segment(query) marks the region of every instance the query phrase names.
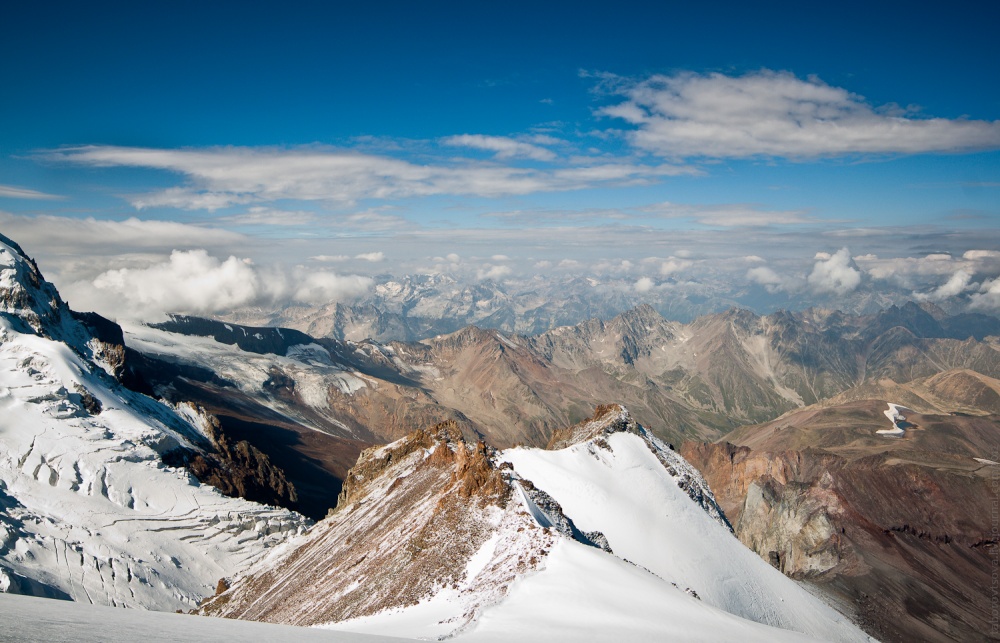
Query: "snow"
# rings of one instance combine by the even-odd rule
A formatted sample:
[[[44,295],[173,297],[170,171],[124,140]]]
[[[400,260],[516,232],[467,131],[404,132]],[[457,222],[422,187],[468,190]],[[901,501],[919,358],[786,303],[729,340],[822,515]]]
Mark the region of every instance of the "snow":
[[[549,554],[544,572],[520,579],[502,603],[485,611],[474,628],[458,640],[473,642],[532,641],[600,642],[681,640],[714,642],[725,640],[751,642],[809,641],[813,638],[747,621],[717,609],[664,582],[648,572],[597,549],[566,539],[560,539]]]
[[[504,451],[501,459],[511,463],[517,473],[554,498],[580,531],[602,531],[616,556],[645,568],[669,584],[695,590],[705,604],[751,621],[800,632],[827,640],[862,640],[866,638],[844,617],[797,585],[746,548],[723,526],[687,496],[640,436],[630,433],[616,433],[606,437],[610,449],[597,448],[590,441],[557,451],[521,448]]]
[[[195,448],[201,434],[186,419],[163,404],[122,389],[101,370],[90,366],[63,343],[14,331],[0,318],[0,506],[0,584],[10,591],[56,595],[99,604],[167,610],[192,608],[200,598],[212,593],[217,580],[258,559],[267,549],[303,529],[307,522],[295,513],[223,496],[212,487],[200,485],[184,470],[164,466],[159,455],[180,446]],[[100,401],[104,409],[94,416],[85,409],[77,391],[85,391]]]
[[[809,641],[870,641],[869,637],[826,604],[772,568],[734,538],[708,498],[699,505],[685,491],[704,483],[688,463],[651,435],[619,432],[556,451],[518,448],[501,452],[497,459],[511,463],[514,493],[494,533],[467,561],[465,578],[457,588],[443,587],[416,605],[386,610],[374,615],[321,626],[326,628],[433,639],[448,638],[472,642],[513,641]],[[551,527],[553,506],[544,511],[526,490],[529,479],[536,489],[549,494],[579,531],[602,531],[614,554],[570,539]],[[511,574],[514,560],[538,556],[536,567]]]
[[[974,460],[982,464],[991,465],[1000,465],[998,462],[991,460],[988,459],[975,457]]]
[[[0,306],[0,591],[58,597],[99,604],[169,610],[193,608],[202,597],[214,593],[216,581],[261,558],[267,550],[303,530],[309,521],[292,512],[225,497],[212,487],[200,485],[187,471],[166,466],[160,456],[180,447],[197,451],[208,445],[192,409],[176,409],[123,388],[110,376],[111,364],[98,364],[92,356],[102,347],[22,254],[0,236],[0,293],[6,303]]]
[[[169,332],[136,323],[124,323],[123,327],[127,345],[143,353],[208,368],[223,378],[234,383],[243,391],[258,398],[264,382],[271,378],[271,370],[277,367],[295,381],[295,390],[300,400],[307,406],[338,424],[337,419],[329,416],[329,392],[332,387],[346,395],[353,395],[370,385],[367,380],[332,360],[329,351],[315,343],[291,346],[285,356],[247,352],[234,345],[220,343],[209,337],[188,336]],[[306,425],[312,424],[308,418],[303,417],[293,408],[282,401],[263,396],[263,400],[279,413],[296,417]],[[351,431],[345,427],[345,434],[352,435]]]
[[[319,630],[254,622],[217,619],[183,614],[117,609],[56,600],[5,594],[0,594],[0,621],[3,625],[0,641],[45,641],[49,643],[133,643],[138,640],[147,643],[172,643],[178,641],[197,641],[201,643],[231,643],[235,641],[252,641],[262,643],[283,643],[289,641],[300,641],[307,643],[390,643],[401,640],[382,636]]]
[[[893,425],[893,428],[887,429],[876,430],[876,434],[884,435],[888,436],[901,437],[905,434],[905,430],[900,426],[900,422],[905,422],[905,418],[902,414],[902,411],[911,411],[900,405],[889,403],[888,408],[884,413]]]
[[[516,342],[511,339],[506,337],[502,334],[496,331],[496,337],[505,345],[511,348],[517,348],[520,346]]]

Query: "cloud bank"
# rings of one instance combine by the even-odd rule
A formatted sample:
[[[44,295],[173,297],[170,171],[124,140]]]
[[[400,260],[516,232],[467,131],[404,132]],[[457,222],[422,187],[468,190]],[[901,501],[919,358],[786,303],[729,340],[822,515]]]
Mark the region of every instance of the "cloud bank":
[[[47,152],[46,159],[95,167],[141,167],[178,173],[185,176],[189,184],[128,198],[138,209],[160,207],[212,211],[239,204],[272,202],[287,199],[352,204],[364,199],[386,200],[441,195],[462,195],[484,197],[516,196],[542,192],[577,190],[595,186],[644,184],[666,176],[698,174],[696,169],[672,164],[653,165],[591,159],[584,165],[538,169],[463,160],[451,163],[419,164],[396,158],[323,147],[158,149],[109,146],[86,146]],[[497,149],[509,143],[494,137],[473,137],[471,141]]]
[[[734,158],[767,157],[803,158],[863,154],[914,154],[932,152],[964,152],[1000,148],[1000,121],[934,118],[921,118],[895,105],[871,106],[864,98],[813,77],[803,80],[790,73],[766,70],[735,77],[717,73],[699,74],[687,72],[669,76],[660,74],[624,87],[620,81],[616,90],[626,96],[626,101],[603,108],[599,113],[623,120],[636,128],[628,132],[628,140],[637,148],[668,158]]]
[[[77,309],[94,310],[116,318],[155,319],[170,313],[204,315],[222,312],[249,305],[276,305],[293,302],[319,304],[355,297],[365,292],[373,282],[370,278],[358,276],[342,276],[327,271],[258,267],[248,260],[231,256],[224,260],[211,256],[206,250],[173,251],[168,260],[141,268],[122,268],[105,271],[92,280],[73,284],[68,293]]]

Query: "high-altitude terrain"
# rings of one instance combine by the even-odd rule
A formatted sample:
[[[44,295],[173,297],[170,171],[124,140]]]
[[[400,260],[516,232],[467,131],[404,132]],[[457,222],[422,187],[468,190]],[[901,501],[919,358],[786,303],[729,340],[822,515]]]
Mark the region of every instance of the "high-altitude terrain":
[[[554,434],[548,450],[522,447],[499,452],[482,443],[466,442],[453,422],[418,431],[387,445],[366,450],[350,473],[336,509],[287,550],[260,563],[202,606],[201,612],[226,617],[424,637],[481,640],[573,641],[586,640],[801,640],[862,641],[868,638],[845,618],[738,544],[702,477],[673,450],[634,421],[621,406],[601,407],[589,421]]]
[[[922,412],[875,398],[832,405],[817,405],[794,411],[766,424],[739,428],[718,444],[686,443],[681,452],[706,475],[740,540],[789,576],[813,581],[830,595],[855,606],[863,627],[883,641],[976,640],[989,630],[991,569],[998,552],[992,514],[1000,472],[1000,417],[990,414]],[[963,371],[930,378],[947,380],[957,377],[981,381]],[[959,391],[959,407],[969,409],[965,391]],[[910,388],[925,391],[926,381]]]
[[[528,337],[472,327],[415,343],[354,342],[312,337],[291,329],[251,327],[187,317],[149,326],[126,324],[126,342],[136,355],[135,370],[151,390],[171,401],[194,401],[217,417],[223,433],[254,444],[293,477],[298,491],[297,509],[320,518],[330,506],[345,473],[365,446],[390,441],[440,421],[455,420],[467,437],[479,436],[492,446],[544,445],[552,431],[583,419],[594,405],[613,400],[627,405],[638,420],[669,442],[716,440],[738,426],[772,420],[782,413],[840,395],[867,395],[877,387],[923,386],[961,390],[954,377],[971,377],[987,383],[1000,376],[999,320],[983,315],[950,316],[912,304],[864,317],[826,311],[782,312],[762,317],[741,309],[700,318],[687,325],[665,320],[647,305],[605,321],[597,319]],[[989,405],[989,391],[984,396],[969,403]]]
[[[969,640],[988,631],[987,570],[998,549],[988,518],[1000,465],[1000,320],[982,314],[947,315],[932,306],[911,304],[861,316],[818,310],[760,316],[742,309],[704,316],[685,324],[669,321],[648,306],[531,335],[470,327],[412,342],[354,341],[282,328],[178,316],[157,324],[122,323],[70,310],[15,243],[4,238],[0,278],[0,501],[2,590],[117,605],[186,610],[208,595],[204,613],[404,635],[458,635],[489,640],[515,631],[528,638],[637,637],[796,639],[805,636],[854,640],[863,635],[790,575],[880,640]]]
[[[73,314],[16,244],[0,235],[0,587],[2,591],[112,605],[166,610],[189,609],[224,576],[258,559],[265,551],[304,529],[310,522],[294,512],[225,496],[213,487],[201,485],[183,468],[174,465],[181,457],[198,457],[224,469],[206,432],[206,418],[191,406],[171,407],[126,389],[117,380],[123,366],[124,346],[107,340],[108,322],[92,316]]]

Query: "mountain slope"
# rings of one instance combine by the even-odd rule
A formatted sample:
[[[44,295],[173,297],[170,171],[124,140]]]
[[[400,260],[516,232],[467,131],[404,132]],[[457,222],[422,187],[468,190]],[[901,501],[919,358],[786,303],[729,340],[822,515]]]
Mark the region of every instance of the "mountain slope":
[[[630,418],[621,406],[602,407],[589,421],[557,435],[556,450],[518,448],[502,452],[464,442],[456,426],[448,423],[366,451],[348,478],[337,510],[317,525],[290,551],[263,562],[201,608],[214,615],[383,633],[438,637],[459,635],[470,640],[509,640],[513,631],[528,640],[614,640],[676,636],[689,640],[745,639],[750,640],[868,640],[849,621],[767,565],[733,538],[704,481],[681,457]]]
[[[122,370],[122,350],[101,341],[79,315],[74,315],[15,243],[0,235],[0,508],[0,589],[4,591],[85,601],[100,604],[170,610],[191,607],[220,578],[254,561],[268,549],[303,529],[309,522],[291,512],[224,496],[215,489],[198,484],[186,470],[167,466],[163,460],[175,452],[206,453],[211,443],[199,429],[205,420],[191,407],[171,408],[123,388],[111,375]]]
[[[834,405],[818,405],[791,412],[765,425],[743,427],[728,435],[723,444],[684,444],[681,451],[709,480],[741,540],[766,560],[793,577],[810,579],[833,599],[854,605],[864,629],[884,641],[941,641],[982,639],[989,630],[989,571],[998,547],[989,516],[996,500],[997,456],[1000,451],[1000,417],[917,413],[881,400],[863,400]]]

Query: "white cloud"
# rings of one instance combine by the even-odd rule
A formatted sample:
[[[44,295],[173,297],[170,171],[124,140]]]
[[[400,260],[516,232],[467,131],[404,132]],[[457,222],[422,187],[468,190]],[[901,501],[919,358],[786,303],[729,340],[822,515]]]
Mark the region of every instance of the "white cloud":
[[[988,259],[1000,259],[1000,251],[992,250],[984,250],[972,249],[963,253],[963,258],[972,261]]]
[[[633,287],[636,292],[643,293],[648,292],[654,288],[655,284],[651,278],[647,277],[640,277],[635,283]]]
[[[832,255],[825,253],[818,253],[816,262],[812,271],[806,281],[814,292],[821,294],[830,293],[841,296],[853,291],[861,284],[861,272],[851,265],[852,261],[848,248],[843,248]]]
[[[32,200],[58,200],[63,198],[62,196],[49,194],[25,188],[0,184],[0,197],[7,198],[25,199]]]
[[[47,215],[29,217],[0,212],[0,225],[9,236],[31,252],[34,247],[61,254],[86,255],[106,255],[124,252],[134,252],[138,249],[166,249],[202,246],[240,245],[248,240],[244,235],[224,230],[169,221],[145,220],[133,217],[120,221],[96,219],[92,217],[80,219]]]
[[[815,220],[808,218],[805,210],[767,210],[753,204],[732,204],[696,205],[665,202],[643,208],[644,211],[665,218],[675,218],[692,219],[704,225],[724,227],[759,227],[775,225],[793,225],[815,223]]]
[[[654,182],[662,177],[698,173],[693,168],[668,164],[654,165],[604,162],[552,169],[534,169],[466,161],[443,164],[417,164],[396,158],[322,147],[161,149],[106,146],[87,146],[53,151],[45,156],[51,160],[101,167],[143,167],[179,173],[186,177],[187,184],[158,192],[130,197],[131,203],[137,208],[157,207],[214,210],[238,204],[272,202],[285,199],[351,204],[363,199],[385,200],[438,195],[470,195],[484,197],[523,195],[540,192],[573,190],[604,185],[630,185]]]
[[[275,267],[264,269],[258,267],[248,260],[231,256],[222,261],[203,250],[188,251],[174,251],[167,260],[140,268],[124,268],[105,271],[91,281],[74,284],[70,291],[75,308],[94,310],[115,318],[155,319],[166,313],[210,314],[252,304],[273,304],[292,301],[317,304],[360,295],[371,285],[371,279],[357,276],[342,276],[327,272],[298,268],[288,272]]]
[[[355,258],[371,262],[380,262],[384,261],[385,257],[384,252],[378,251],[374,252],[361,253],[355,256]]]
[[[776,293],[782,291],[793,291],[798,289],[799,285],[796,280],[779,274],[771,268],[767,266],[758,266],[748,270],[746,274],[746,278],[753,283],[763,286],[769,293]]]
[[[919,300],[942,301],[958,295],[968,289],[971,275],[963,270],[959,270],[953,274],[949,280],[933,291],[925,294],[918,293],[914,293],[914,297]]]
[[[496,158],[501,159],[524,158],[541,161],[551,161],[557,157],[552,151],[536,145],[519,141],[508,137],[490,136],[474,134],[463,134],[442,139],[442,143],[449,146],[473,148],[495,152]]]
[[[690,260],[677,258],[678,257],[669,257],[660,265],[660,274],[665,276],[674,274],[682,271],[692,266],[694,262]]]
[[[970,298],[970,309],[977,310],[975,309],[1000,312],[1000,277],[990,280],[984,281],[977,293],[973,293]]]
[[[315,213],[304,211],[289,211],[257,206],[248,209],[246,213],[218,218],[218,221],[234,225],[296,226],[316,223],[316,217]]]
[[[348,255],[317,255],[310,257],[310,260],[327,263],[337,263],[346,261],[352,258]]]
[[[510,275],[513,271],[510,267],[503,265],[494,265],[486,264],[477,271],[477,280],[498,280]]]
[[[624,120],[636,128],[628,132],[629,141],[636,147],[669,158],[744,158],[757,156],[800,158],[860,154],[906,154],[984,150],[1000,148],[1000,121],[986,121],[917,117],[893,105],[874,107],[859,96],[811,77],[804,81],[790,73],[765,70],[736,77],[715,73],[708,74],[682,73],[671,76],[659,75],[617,90],[628,98],[623,102],[601,109],[603,114]]]

